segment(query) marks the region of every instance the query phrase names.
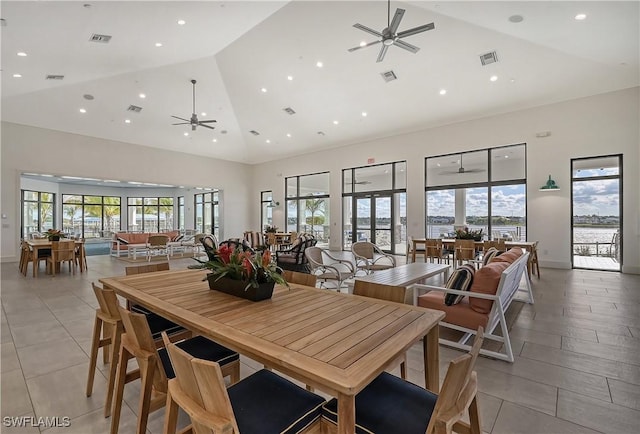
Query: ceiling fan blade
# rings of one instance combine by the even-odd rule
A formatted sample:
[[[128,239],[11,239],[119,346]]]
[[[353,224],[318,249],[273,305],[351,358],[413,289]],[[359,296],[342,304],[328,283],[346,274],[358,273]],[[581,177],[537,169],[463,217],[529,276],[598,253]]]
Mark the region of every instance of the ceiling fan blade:
[[[203,120],[201,121],[197,122],[199,123],[207,123],[218,122],[215,120]]]
[[[190,122],[184,122],[180,123],[174,123],[171,125],[187,125],[192,123]]]
[[[183,118],[175,116],[171,116],[171,117],[181,120],[188,122],[190,122],[190,120],[188,119]]]
[[[419,33],[430,30],[434,30],[435,26],[433,22],[428,24],[419,26],[414,28],[403,31],[398,33],[397,36],[400,38],[413,35]]]
[[[381,49],[378,57],[376,62],[382,62],[382,61],[384,58],[386,53],[389,46],[385,45],[383,45]]]
[[[214,127],[204,124],[201,122],[198,123],[199,126],[211,129],[215,129]]]
[[[366,26],[357,23],[352,26],[354,27],[376,36],[381,37],[383,36],[382,33],[381,33]]]
[[[374,45],[381,43],[381,40],[377,40],[369,43],[348,49],[349,52],[351,52]]]
[[[393,41],[393,45],[402,48],[415,54],[420,48],[400,40]]]
[[[391,34],[395,34],[399,26],[405,12],[405,10],[403,9],[397,8],[388,30]]]

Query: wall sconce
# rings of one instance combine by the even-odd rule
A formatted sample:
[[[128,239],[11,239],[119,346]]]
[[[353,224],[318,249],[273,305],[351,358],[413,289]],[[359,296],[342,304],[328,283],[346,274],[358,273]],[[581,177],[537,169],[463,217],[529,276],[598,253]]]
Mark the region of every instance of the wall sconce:
[[[545,185],[541,186],[539,190],[542,191],[558,191],[559,187],[558,186],[554,180],[553,181],[550,174],[549,177]]]
[[[280,202],[271,200],[269,204],[266,206],[269,208],[274,208],[280,205]]]

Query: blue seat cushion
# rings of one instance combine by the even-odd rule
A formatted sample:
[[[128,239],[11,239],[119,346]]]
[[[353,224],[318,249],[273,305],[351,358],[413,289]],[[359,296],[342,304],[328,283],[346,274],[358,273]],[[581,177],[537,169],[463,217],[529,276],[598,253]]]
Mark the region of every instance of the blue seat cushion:
[[[356,396],[355,402],[356,414],[356,433],[367,434],[373,433],[380,434],[421,434],[425,433],[438,396],[414,384],[393,375],[383,372]],[[334,398],[323,407],[322,414],[324,420],[337,425],[337,400]]]
[[[298,386],[274,373],[266,370],[261,370],[226,389],[227,390],[238,425],[241,434],[288,433],[297,433],[315,421],[320,417],[322,405],[326,402],[323,398]]]
[[[239,360],[239,354],[211,340],[201,336],[197,336],[175,344],[180,348],[196,358],[216,362],[223,366],[235,360]],[[158,352],[167,377],[169,379],[175,378],[175,373],[171,364],[166,348],[160,348]]]

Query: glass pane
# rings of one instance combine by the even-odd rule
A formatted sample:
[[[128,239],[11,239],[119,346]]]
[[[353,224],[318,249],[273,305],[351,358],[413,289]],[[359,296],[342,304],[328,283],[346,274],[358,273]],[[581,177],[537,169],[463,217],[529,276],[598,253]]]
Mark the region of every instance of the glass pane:
[[[212,200],[212,194],[210,193],[206,193],[202,196],[204,196],[203,201],[206,202],[211,202]]]
[[[406,197],[406,193],[396,193],[394,196],[394,236],[395,250],[393,250],[393,254],[403,254],[406,252],[407,232],[407,216]]]
[[[525,145],[512,146],[490,149],[492,165],[492,181],[498,181],[524,179],[526,178]]]
[[[66,233],[81,234],[82,230],[82,206],[79,204],[70,203],[72,204],[64,204],[62,209],[63,213],[63,221],[62,230]]]
[[[427,238],[446,238],[448,234],[453,233],[455,218],[455,189],[442,190],[428,191],[426,199],[427,207]]]
[[[615,157],[594,158],[582,159],[573,161],[572,174],[573,178],[585,178],[603,176],[608,176],[619,175],[619,157],[615,156]]]
[[[105,231],[116,232],[120,230],[120,219],[121,209],[120,205],[105,205],[103,208],[103,217],[104,215],[103,225]],[[105,198],[105,202],[108,202],[109,199],[118,199],[118,203],[120,198]],[[106,236],[103,232],[103,236]]]
[[[212,205],[210,202],[206,202],[205,204],[204,202],[204,212],[203,216],[204,230],[205,233],[213,233],[212,228],[213,230],[213,220]]]
[[[23,218],[24,236],[26,237],[31,233],[39,231],[38,218],[38,204],[33,202],[25,202],[23,208]]]
[[[84,205],[84,229],[83,238],[96,238],[101,236],[102,224],[102,205]]]
[[[291,178],[286,178],[286,197],[296,197],[298,196],[297,187],[297,177],[289,177]]]
[[[297,201],[293,200],[287,200],[286,223],[286,232],[298,231],[298,216],[297,211],[298,213]]]
[[[312,175],[300,176],[300,187],[299,196],[303,197],[306,196],[312,196],[329,195],[329,173],[321,173]]]
[[[272,191],[263,191],[265,192],[261,192],[261,202],[270,202],[272,199]]]
[[[427,175],[427,187],[450,185],[462,185],[488,181],[488,169],[487,165],[488,155],[488,150],[469,152],[438,157],[427,158],[426,177]]]
[[[197,233],[204,233],[203,212],[203,205],[201,204],[196,204],[195,209],[195,229]]]
[[[344,197],[343,200],[343,249],[350,250],[352,242],[352,197]]]
[[[395,164],[395,189],[406,189],[406,162],[399,162]]]
[[[371,241],[371,198],[358,198],[356,201],[356,211],[357,215],[356,222],[356,241]]]
[[[360,192],[386,190],[392,189],[392,177],[391,164],[381,165],[354,169],[355,177],[354,187],[356,192]]]
[[[128,205],[142,205],[142,198],[133,197],[129,197],[127,200]]]
[[[159,214],[160,220],[160,231],[166,231],[173,230],[173,209],[174,209],[172,204],[173,200],[166,200],[169,198],[161,198],[161,204],[159,208],[160,216]],[[168,204],[164,204],[165,200]]]
[[[466,213],[464,219],[468,228],[475,231],[481,229],[485,238],[487,237],[488,227],[488,187],[481,187],[479,188],[470,188],[464,189],[465,197],[465,209]]]
[[[78,195],[63,195],[63,203],[78,203],[78,204],[82,203],[82,197]]]
[[[195,197],[195,202],[198,203],[202,203],[203,201],[203,195],[201,194],[197,194],[193,197]]]
[[[385,251],[392,251],[391,240],[391,197],[377,197],[375,200],[375,238],[373,242]]]
[[[102,202],[102,197],[100,196],[84,196],[84,202],[90,204],[101,204]]]
[[[147,205],[157,205],[158,203],[158,198],[144,198],[144,204]]]
[[[220,222],[219,215],[219,205],[216,204],[217,202],[212,205],[213,207],[213,219],[214,229],[212,233],[219,239],[220,235],[219,230],[219,220]]]
[[[130,231],[137,232],[143,230],[142,219],[143,214],[142,211],[142,206],[128,206],[128,225],[129,223],[128,230]]]
[[[300,211],[304,218],[304,223],[300,225],[300,231],[313,234],[318,241],[326,242],[328,239],[328,199],[308,199],[300,201]]]
[[[54,202],[54,197],[56,196],[52,193],[42,192],[40,196],[40,201],[43,202]]]
[[[25,190],[24,192],[23,190],[23,198],[24,200],[33,201],[37,201],[38,199],[38,194],[37,192],[29,191]]]
[[[353,170],[349,169],[347,170],[343,170],[343,193],[352,193],[353,184],[352,183],[352,171]]]
[[[46,231],[46,230],[54,228],[54,207],[53,203],[40,203],[40,220],[41,218],[40,226],[42,231]]]
[[[492,207],[491,228],[491,239],[511,239],[517,241],[526,241],[526,189],[524,184],[518,185],[497,186],[492,187],[491,200]]]

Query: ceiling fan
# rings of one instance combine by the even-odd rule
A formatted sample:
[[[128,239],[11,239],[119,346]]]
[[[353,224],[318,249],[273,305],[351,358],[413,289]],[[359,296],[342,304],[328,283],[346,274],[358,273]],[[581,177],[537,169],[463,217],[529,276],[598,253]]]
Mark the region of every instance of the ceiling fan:
[[[390,18],[390,0],[388,0],[388,23],[386,28],[379,32],[361,24],[357,23],[352,26],[382,39],[368,43],[347,50],[351,52],[370,46],[382,43],[381,49],[376,62],[382,62],[390,45],[394,45],[416,54],[420,48],[405,42],[400,39],[420,33],[425,31],[435,29],[434,22],[399,32],[397,32],[399,26],[405,12],[404,9],[397,8],[392,21]]]
[[[478,173],[483,172],[486,170],[484,169],[465,169],[462,162],[462,155],[460,155],[460,167],[456,170],[458,171],[445,171],[440,173],[443,174],[457,174],[474,173]]]
[[[211,129],[215,129],[213,126],[205,125],[208,123],[213,123],[217,120],[205,120],[199,121],[197,117],[195,106],[195,90],[196,80],[192,79],[191,81],[193,88],[193,109],[192,114],[190,119],[187,119],[176,116],[172,116],[172,117],[186,122],[175,123],[171,125],[183,125],[187,124],[191,125],[192,131],[195,131],[197,126],[200,126]]]

